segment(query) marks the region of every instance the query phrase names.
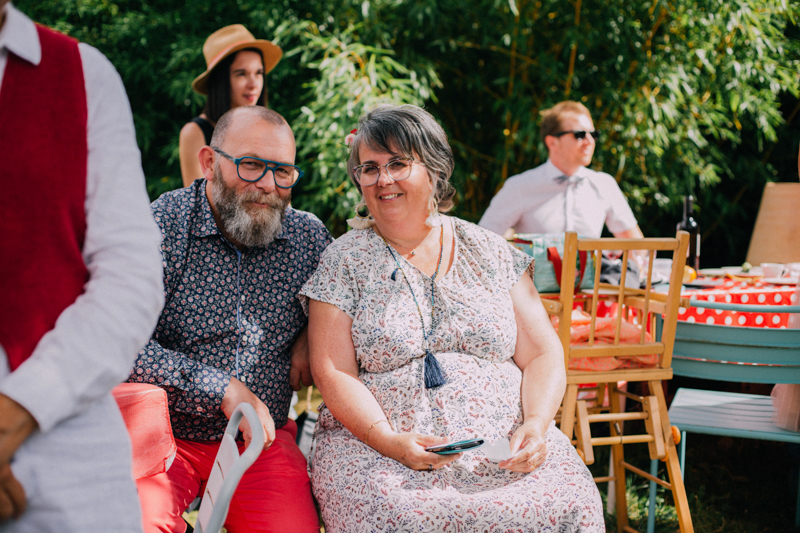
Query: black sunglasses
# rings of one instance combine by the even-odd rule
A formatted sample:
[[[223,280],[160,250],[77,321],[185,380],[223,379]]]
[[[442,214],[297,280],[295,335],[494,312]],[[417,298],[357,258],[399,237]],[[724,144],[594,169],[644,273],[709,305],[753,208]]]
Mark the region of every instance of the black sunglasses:
[[[566,134],[572,134],[576,140],[581,140],[585,138],[587,134],[591,135],[594,139],[594,140],[598,140],[600,135],[598,131],[596,130],[591,132],[583,131],[564,131],[552,134],[555,137],[560,137]]]

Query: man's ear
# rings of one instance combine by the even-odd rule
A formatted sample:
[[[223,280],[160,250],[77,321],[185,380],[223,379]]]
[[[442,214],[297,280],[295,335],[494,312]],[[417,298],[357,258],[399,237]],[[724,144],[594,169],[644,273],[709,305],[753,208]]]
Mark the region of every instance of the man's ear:
[[[550,135],[546,135],[544,141],[548,149],[548,151],[552,151],[555,145],[558,141],[557,137]]]
[[[216,155],[212,148],[208,146],[203,146],[198,153],[199,160],[204,177],[207,181],[213,181],[214,175],[214,164]]]

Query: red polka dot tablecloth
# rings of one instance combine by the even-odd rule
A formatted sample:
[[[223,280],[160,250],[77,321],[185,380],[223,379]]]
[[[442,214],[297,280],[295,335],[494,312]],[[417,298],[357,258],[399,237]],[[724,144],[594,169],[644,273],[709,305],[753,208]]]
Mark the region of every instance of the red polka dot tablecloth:
[[[745,282],[737,282],[729,280],[722,285],[713,289],[684,290],[681,297],[718,302],[754,305],[798,305],[796,293],[797,288],[793,285],[780,286],[762,283],[749,284]],[[787,328],[790,313],[768,313],[727,311],[692,307],[679,309],[678,320],[689,322],[748,327]]]

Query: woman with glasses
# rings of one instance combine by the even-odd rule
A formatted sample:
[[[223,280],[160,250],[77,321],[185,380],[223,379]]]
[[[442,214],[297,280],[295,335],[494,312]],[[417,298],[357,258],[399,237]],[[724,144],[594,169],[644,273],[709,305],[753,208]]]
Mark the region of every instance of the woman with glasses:
[[[282,49],[269,41],[256,39],[243,25],[235,24],[223,28],[211,34],[205,42],[203,48],[207,69],[192,82],[192,90],[208,97],[204,110],[199,116],[194,118],[181,129],[179,142],[180,165],[184,187],[203,176],[198,157],[199,148],[210,144],[216,122],[228,110],[239,106],[260,105],[267,107],[267,91],[264,76],[276,66],[282,55]]]
[[[328,532],[383,531],[600,531],[604,526],[600,497],[591,476],[566,437],[552,424],[565,390],[563,352],[532,282],[532,260],[491,232],[445,214],[453,205],[454,190],[448,183],[454,160],[444,132],[430,114],[415,106],[382,105],[363,116],[350,146],[349,173],[363,196],[351,230],[325,251],[318,270],[299,293],[309,312],[309,337],[312,372],[323,397],[312,463],[312,484]],[[494,446],[449,454],[433,453],[429,448],[467,439],[480,439]]]

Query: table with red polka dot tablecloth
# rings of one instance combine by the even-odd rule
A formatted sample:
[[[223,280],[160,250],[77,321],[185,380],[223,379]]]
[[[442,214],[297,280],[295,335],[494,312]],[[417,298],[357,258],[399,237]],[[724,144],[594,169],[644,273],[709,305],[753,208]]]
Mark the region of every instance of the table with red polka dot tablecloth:
[[[713,289],[699,289],[695,290],[685,289],[682,293],[682,297],[717,302],[754,305],[798,305],[795,285],[775,285],[759,282],[752,284],[727,280],[724,284]],[[727,311],[692,307],[690,308],[680,308],[678,320],[689,322],[750,327],[787,328],[790,313],[747,312]]]

